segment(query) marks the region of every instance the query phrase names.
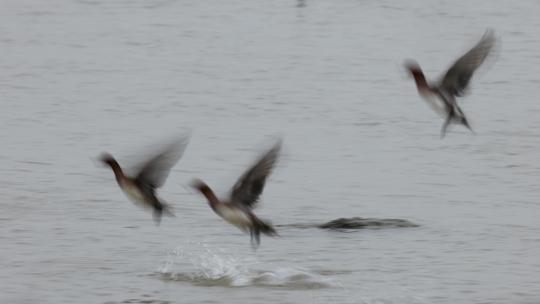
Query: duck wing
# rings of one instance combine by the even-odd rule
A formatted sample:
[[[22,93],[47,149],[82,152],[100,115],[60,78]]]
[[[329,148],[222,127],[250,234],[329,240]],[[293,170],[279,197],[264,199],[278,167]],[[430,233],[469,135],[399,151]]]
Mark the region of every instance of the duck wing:
[[[258,159],[254,165],[241,176],[232,189],[231,196],[231,202],[241,205],[250,209],[254,208],[258,201],[259,197],[263,191],[266,180],[276,163],[281,149],[281,141],[278,141],[274,146]]]
[[[174,142],[166,146],[156,154],[145,162],[144,163],[134,179],[137,184],[146,191],[153,193],[153,189],[163,186],[169,174],[171,169],[179,160],[183,154],[188,142],[189,137],[185,137],[180,140]]]
[[[493,30],[488,29],[478,43],[451,66],[442,79],[440,83],[440,88],[455,96],[463,96],[472,76],[475,71],[485,60],[493,48],[496,40]]]

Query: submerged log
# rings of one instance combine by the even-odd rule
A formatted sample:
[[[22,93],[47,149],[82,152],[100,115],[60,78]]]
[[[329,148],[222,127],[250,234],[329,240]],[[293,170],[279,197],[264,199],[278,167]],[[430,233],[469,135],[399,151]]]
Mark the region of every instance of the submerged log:
[[[407,220],[401,219],[385,219],[367,218],[353,217],[351,218],[339,218],[317,226],[318,228],[325,229],[333,229],[337,230],[344,229],[352,229],[375,228],[394,228],[415,227],[419,226]]]

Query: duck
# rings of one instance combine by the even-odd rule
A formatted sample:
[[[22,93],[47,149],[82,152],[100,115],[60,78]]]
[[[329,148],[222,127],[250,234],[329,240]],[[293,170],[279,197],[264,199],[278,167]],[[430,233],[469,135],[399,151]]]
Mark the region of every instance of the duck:
[[[207,199],[209,205],[214,212],[228,223],[236,227],[245,233],[249,232],[252,246],[255,250],[260,244],[260,233],[269,236],[276,236],[278,235],[271,223],[263,221],[253,213],[253,209],[258,205],[259,199],[263,191],[267,178],[271,173],[278,159],[281,148],[281,139],[257,160],[237,181],[231,190],[229,198],[225,199],[219,199],[208,185],[200,179],[194,179],[191,185]]]
[[[468,120],[463,111],[459,106],[456,100],[457,97],[463,97],[467,90],[472,77],[475,72],[482,64],[492,51],[496,41],[494,31],[488,28],[478,43],[467,52],[455,61],[446,72],[440,81],[433,83],[428,83],[424,74],[418,63],[413,60],[408,60],[404,63],[406,68],[414,79],[420,96],[430,105],[435,112],[442,116],[445,120],[441,129],[441,139],[445,136],[447,129],[450,124],[460,124],[467,128],[474,134]]]
[[[110,153],[101,153],[100,161],[111,168],[115,176],[118,185],[127,197],[136,205],[152,210],[155,223],[159,226],[163,215],[174,217],[175,216],[170,205],[166,203],[157,196],[156,190],[164,185],[172,167],[177,163],[182,156],[188,141],[187,136],[181,140],[173,142],[165,147],[148,159],[140,163],[138,172],[132,176],[126,175],[116,159]]]

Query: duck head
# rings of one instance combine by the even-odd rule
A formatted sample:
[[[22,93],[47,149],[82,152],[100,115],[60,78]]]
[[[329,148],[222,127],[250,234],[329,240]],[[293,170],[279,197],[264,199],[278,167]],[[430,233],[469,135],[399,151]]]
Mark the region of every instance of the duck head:
[[[194,179],[191,183],[191,187],[192,187],[197,190],[201,192],[203,192],[207,190],[209,188],[208,185],[201,180],[199,179]]]
[[[425,91],[429,91],[429,86],[422,70],[417,62],[413,60],[407,60],[404,65],[407,70],[408,70],[410,74],[414,79],[418,89],[421,92]]]
[[[103,153],[100,157],[99,160],[103,163],[111,167],[118,163],[117,162],[112,155],[111,155],[107,153]]]
[[[205,196],[208,201],[209,205],[214,209],[220,202],[212,190],[206,183],[199,179],[194,179],[191,184],[191,186],[200,192]]]
[[[410,72],[411,76],[415,77],[414,76],[419,74],[423,74],[422,70],[417,62],[413,60],[409,59],[410,60],[406,60],[404,64],[405,68]]]

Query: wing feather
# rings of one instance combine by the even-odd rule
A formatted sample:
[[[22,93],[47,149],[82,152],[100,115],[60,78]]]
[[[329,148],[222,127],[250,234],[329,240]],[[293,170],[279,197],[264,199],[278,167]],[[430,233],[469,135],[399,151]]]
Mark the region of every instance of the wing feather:
[[[163,186],[169,174],[171,169],[179,160],[182,156],[189,139],[188,137],[185,137],[180,140],[174,142],[166,146],[156,154],[145,162],[135,178],[135,181],[140,187],[154,189]]]
[[[231,197],[231,202],[239,204],[251,209],[256,206],[259,197],[263,191],[265,184],[267,178],[272,171],[276,163],[280,153],[281,147],[281,141],[279,141],[267,152],[259,159],[258,159],[254,165],[243,174],[232,188]]]
[[[463,96],[472,76],[476,70],[485,60],[492,50],[496,40],[493,30],[488,29],[478,43],[451,66],[442,79],[440,83],[441,88],[455,96]]]

